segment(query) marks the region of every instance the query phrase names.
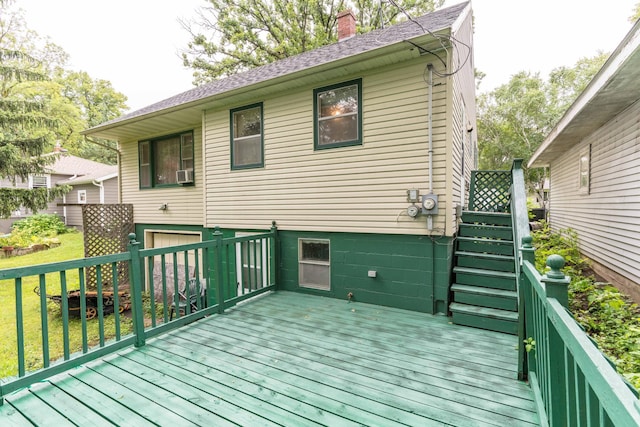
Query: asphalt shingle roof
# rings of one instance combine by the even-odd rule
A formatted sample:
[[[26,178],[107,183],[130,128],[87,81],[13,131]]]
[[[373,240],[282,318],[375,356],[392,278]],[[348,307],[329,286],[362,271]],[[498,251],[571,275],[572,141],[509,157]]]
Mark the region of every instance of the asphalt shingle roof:
[[[197,87],[99,125],[94,129],[150,114],[224,93],[236,89],[295,73],[300,71],[386,46],[424,34],[423,28],[433,32],[451,27],[456,20],[467,6],[469,2],[465,2],[433,12],[414,19],[421,25],[408,21],[386,28],[376,30],[290,57]]]
[[[75,178],[64,183],[74,183],[87,182],[95,180],[100,180],[103,178],[117,173],[117,166],[113,165],[109,165],[98,162],[63,153],[60,153],[54,163],[47,166],[46,169],[50,173],[58,175],[67,175]],[[55,155],[54,152],[48,155]]]

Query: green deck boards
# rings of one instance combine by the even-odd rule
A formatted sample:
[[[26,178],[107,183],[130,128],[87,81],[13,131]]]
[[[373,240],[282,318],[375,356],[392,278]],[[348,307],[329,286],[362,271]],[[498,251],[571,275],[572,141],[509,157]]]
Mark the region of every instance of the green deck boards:
[[[527,385],[516,380],[517,340],[513,336],[449,324],[449,318],[384,307],[287,292],[276,292],[237,306],[223,315],[212,316],[151,340],[143,348],[122,350],[7,396],[0,410],[1,425],[144,425],[345,426],[539,426],[531,391]]]

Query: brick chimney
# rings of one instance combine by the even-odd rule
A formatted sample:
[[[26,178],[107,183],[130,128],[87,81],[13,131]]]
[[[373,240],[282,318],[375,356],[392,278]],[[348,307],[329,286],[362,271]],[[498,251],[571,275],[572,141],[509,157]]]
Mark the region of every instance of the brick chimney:
[[[356,20],[355,16],[351,10],[348,10],[341,12],[337,15],[338,27],[338,41],[343,41],[355,36],[356,32]]]
[[[63,150],[60,141],[57,141],[53,149],[53,152],[56,153],[61,153]]]

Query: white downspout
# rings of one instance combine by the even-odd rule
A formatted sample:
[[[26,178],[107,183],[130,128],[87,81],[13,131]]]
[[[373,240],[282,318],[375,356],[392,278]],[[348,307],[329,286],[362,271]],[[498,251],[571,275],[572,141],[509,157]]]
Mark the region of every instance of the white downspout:
[[[428,186],[429,194],[433,194],[433,159],[432,118],[432,103],[433,81],[433,65],[428,63],[427,67],[429,72],[428,89],[428,182]],[[429,231],[433,231],[433,220],[432,215],[427,215],[427,227]]]
[[[104,186],[103,182],[97,182],[95,179],[92,183],[96,186],[100,188],[100,204],[104,204],[105,196]]]

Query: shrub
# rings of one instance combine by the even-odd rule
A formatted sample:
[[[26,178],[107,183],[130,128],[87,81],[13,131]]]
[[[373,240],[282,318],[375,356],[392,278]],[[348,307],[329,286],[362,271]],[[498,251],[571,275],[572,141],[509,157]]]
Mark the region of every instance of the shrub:
[[[30,217],[15,222],[12,227],[12,233],[21,234],[40,236],[47,236],[51,237],[69,232],[69,230],[59,217],[57,215],[49,214],[37,214]]]
[[[598,282],[591,271],[588,262],[580,256],[576,232],[570,229],[554,232],[544,223],[542,228],[532,233],[536,250],[536,267],[543,272],[547,257],[552,254],[558,254],[566,258],[565,273],[571,277],[569,288],[569,307],[576,320],[596,343],[604,354],[613,361],[617,369],[636,389],[640,390],[640,308],[611,284]]]

